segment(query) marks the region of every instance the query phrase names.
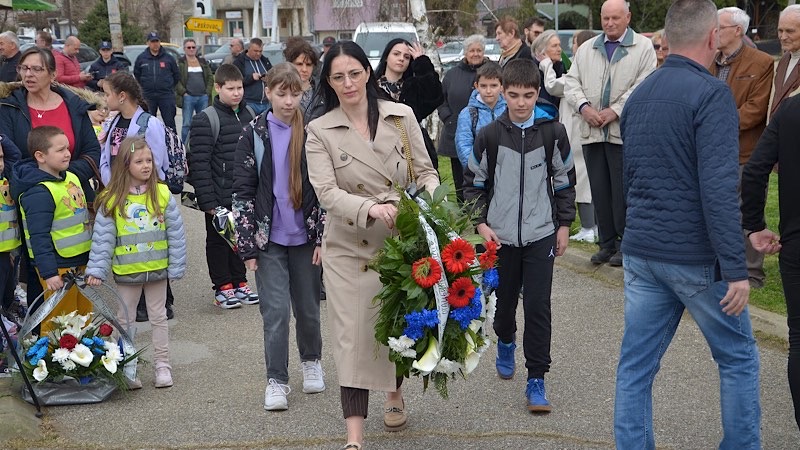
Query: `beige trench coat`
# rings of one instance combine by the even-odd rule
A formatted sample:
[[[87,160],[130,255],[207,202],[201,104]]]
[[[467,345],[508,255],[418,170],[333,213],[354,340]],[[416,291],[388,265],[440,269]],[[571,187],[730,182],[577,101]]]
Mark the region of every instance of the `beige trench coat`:
[[[411,109],[402,104],[379,100],[379,118],[373,151],[358,133],[339,107],[309,123],[306,148],[310,180],[327,215],[322,247],[323,267],[333,354],[341,386],[384,391],[396,391],[395,366],[388,358],[388,348],[375,341],[374,327],[377,310],[372,300],[381,288],[378,275],[366,266],[383,244],[384,239],[392,234],[382,221],[376,221],[368,217],[368,209],[377,203],[396,202],[399,198],[394,185],[407,185],[407,168],[400,131],[395,125],[393,116],[401,117],[412,147],[412,161],[418,185],[432,192],[439,184],[438,175],[429,159],[419,126]],[[380,155],[388,155],[385,161]]]

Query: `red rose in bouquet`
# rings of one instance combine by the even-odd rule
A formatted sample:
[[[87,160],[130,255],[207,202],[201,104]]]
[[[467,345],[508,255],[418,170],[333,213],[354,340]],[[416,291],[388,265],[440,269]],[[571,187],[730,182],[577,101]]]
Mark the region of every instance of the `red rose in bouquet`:
[[[422,288],[430,288],[438,282],[441,276],[441,267],[437,261],[430,257],[418,259],[412,266],[412,276],[415,282]]]
[[[63,334],[59,341],[59,346],[68,350],[72,350],[78,344],[78,339],[74,336],[70,334]]]
[[[441,254],[442,260],[446,268],[450,273],[457,274],[461,273],[469,269],[470,264],[474,261],[475,253],[473,246],[463,239],[458,238],[452,241],[444,247]]]
[[[110,324],[106,323],[102,323],[104,324],[101,324],[98,330],[99,335],[104,337],[109,336],[113,333],[113,328]]]
[[[475,287],[473,284],[471,279],[467,277],[461,277],[454,281],[449,287],[447,300],[450,305],[455,308],[460,308],[468,305],[475,293]]]

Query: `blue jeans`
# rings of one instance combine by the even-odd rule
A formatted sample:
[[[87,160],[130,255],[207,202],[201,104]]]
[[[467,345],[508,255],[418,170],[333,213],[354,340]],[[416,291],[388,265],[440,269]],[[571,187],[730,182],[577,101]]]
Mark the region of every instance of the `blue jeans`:
[[[270,103],[263,103],[247,102],[246,104],[251,107],[254,111],[256,115],[262,114],[262,113],[266,111],[271,107]]]
[[[191,126],[191,122],[193,115],[199,113],[208,106],[208,95],[193,96],[191,95],[184,95],[183,99],[182,114],[182,120],[181,139],[185,146],[188,134]]]
[[[715,265],[680,265],[623,254],[625,289],[625,325],[616,382],[615,417],[615,436],[617,449],[655,449],[655,441],[652,416],[652,385],[660,366],[660,361],[672,339],[685,309],[689,311],[708,343],[713,357],[719,368],[723,437],[719,449],[760,449],[759,356],[747,308],[738,316],[724,314],[719,303],[727,291],[728,282],[715,280]],[[680,381],[676,380],[675,395],[683,395],[680,389]]]

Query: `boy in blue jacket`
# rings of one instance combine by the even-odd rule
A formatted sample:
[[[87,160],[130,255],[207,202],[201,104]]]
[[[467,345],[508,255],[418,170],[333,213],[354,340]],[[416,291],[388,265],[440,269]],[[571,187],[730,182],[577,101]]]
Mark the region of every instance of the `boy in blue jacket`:
[[[41,285],[48,291],[57,291],[64,286],[62,275],[71,270],[82,271],[88,260],[92,233],[86,199],[77,176],[67,170],[71,159],[69,143],[63,131],[53,126],[35,127],[30,133],[27,143],[33,158],[16,164],[13,168],[12,186],[14,198],[18,199],[29,256],[36,268]],[[50,318],[75,311],[82,315],[92,311],[91,303],[74,286],[41,322],[42,336],[51,329]]]
[[[501,84],[502,74],[502,69],[499,64],[489,61],[482,65],[477,71],[473,91],[468,102],[468,106],[459,113],[455,140],[458,157],[463,168],[467,167],[469,157],[473,151],[473,145],[478,131],[489,123],[497,119],[506,110],[506,103],[503,97]]]
[[[566,130],[557,120],[557,108],[542,99],[537,103],[540,85],[539,72],[532,60],[518,59],[506,64],[502,76],[503,94],[507,103],[507,111],[479,131],[464,177],[464,201],[474,201],[479,213],[476,230],[487,241],[495,241],[498,246],[498,272],[500,283],[497,289],[497,307],[493,330],[498,335],[496,369],[501,379],[513,379],[515,365],[516,309],[523,284],[524,329],[523,344],[528,379],[525,394],[529,412],[548,413],[552,408],[545,391],[544,375],[550,368],[551,320],[551,293],[554,257],[563,255],[567,247],[570,225],[575,218],[575,172]]]

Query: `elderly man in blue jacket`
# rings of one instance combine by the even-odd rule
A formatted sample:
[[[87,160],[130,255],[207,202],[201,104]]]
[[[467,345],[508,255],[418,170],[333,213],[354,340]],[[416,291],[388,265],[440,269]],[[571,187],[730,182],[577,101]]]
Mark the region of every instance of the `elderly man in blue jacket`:
[[[652,386],[662,358],[675,333],[685,309],[689,312],[706,338],[719,371],[723,437],[719,449],[760,449],[759,357],[748,312],[749,284],[738,204],[738,113],[730,88],[706,69],[714,60],[718,39],[718,19],[715,5],[709,0],[676,0],[667,13],[665,30],[672,50],[664,64],[639,85],[629,98],[620,118],[624,145],[623,168],[623,187],[627,204],[626,230],[622,245],[625,280],[625,325],[617,374],[615,408],[615,436],[618,449],[655,449],[652,414]],[[680,385],[687,379],[674,380],[676,395],[681,395]]]
[[[162,119],[166,125],[176,131],[175,117],[176,111],[175,88],[180,79],[179,69],[176,60],[164,50],[161,44],[159,34],[154,31],[148,34],[148,48],[138,56],[134,64],[133,73],[142,88],[143,94],[148,105],[149,113],[155,116],[160,109]]]

